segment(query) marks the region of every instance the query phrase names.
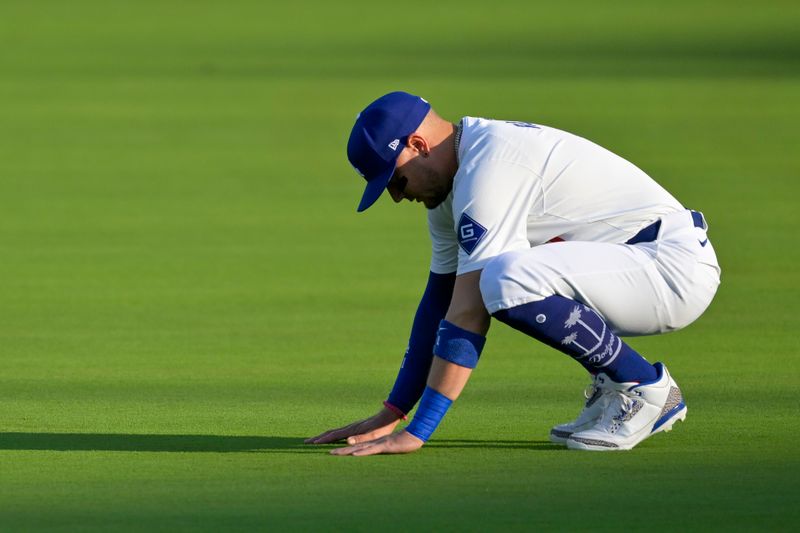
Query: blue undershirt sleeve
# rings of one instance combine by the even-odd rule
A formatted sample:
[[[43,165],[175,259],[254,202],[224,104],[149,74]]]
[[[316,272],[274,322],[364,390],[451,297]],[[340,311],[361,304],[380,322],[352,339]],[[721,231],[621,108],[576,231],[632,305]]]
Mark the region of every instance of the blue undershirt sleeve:
[[[419,400],[424,391],[433,356],[433,347],[436,340],[439,323],[445,316],[451,300],[456,277],[456,273],[446,274],[438,274],[430,272],[427,285],[417,310],[411,332],[408,347],[388,402],[407,414]]]

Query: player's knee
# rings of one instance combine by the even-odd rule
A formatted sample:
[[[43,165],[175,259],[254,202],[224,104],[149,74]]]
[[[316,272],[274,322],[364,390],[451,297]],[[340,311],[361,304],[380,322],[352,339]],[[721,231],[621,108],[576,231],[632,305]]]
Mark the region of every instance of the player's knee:
[[[525,261],[526,255],[524,250],[508,252],[495,257],[486,264],[482,272],[480,282],[480,288],[484,304],[491,314],[499,309],[508,307],[511,302],[522,300],[540,299],[547,296],[544,292],[522,266]]]

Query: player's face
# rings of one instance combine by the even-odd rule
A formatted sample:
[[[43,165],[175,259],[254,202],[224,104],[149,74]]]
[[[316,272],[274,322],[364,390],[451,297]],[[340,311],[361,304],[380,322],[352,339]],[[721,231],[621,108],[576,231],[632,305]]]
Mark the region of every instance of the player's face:
[[[452,181],[426,164],[427,159],[406,149],[400,154],[394,174],[388,184],[387,189],[395,202],[399,202],[405,199],[412,201],[422,202],[428,209],[433,209],[442,203],[447,198],[452,186]]]

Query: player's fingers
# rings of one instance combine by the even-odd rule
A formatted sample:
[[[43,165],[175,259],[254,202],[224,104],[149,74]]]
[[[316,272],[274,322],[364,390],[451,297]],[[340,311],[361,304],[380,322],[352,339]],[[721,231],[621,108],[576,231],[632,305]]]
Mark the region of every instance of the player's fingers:
[[[314,437],[309,438],[304,441],[307,444],[317,444],[321,443],[323,439],[325,439],[330,432],[330,430]]]
[[[346,447],[338,448],[331,450],[330,454],[340,456],[353,454],[354,452],[370,446],[372,445],[371,441],[370,443],[364,443]]]
[[[351,445],[372,441],[387,435],[393,431],[394,425],[386,426],[370,432],[352,436],[347,439],[347,443]]]
[[[328,452],[332,455],[337,456],[349,455],[352,451],[352,447],[346,447],[342,448],[337,448]]]
[[[324,434],[322,434],[317,436],[308,438],[304,440],[304,443],[307,444],[315,444],[317,440],[317,439],[321,438]]]
[[[387,440],[392,437],[388,436],[376,440],[336,449],[330,452],[334,455],[355,455],[356,452],[360,452],[366,449],[377,446],[384,445]]]
[[[385,443],[378,443],[355,450],[350,455],[357,456],[369,456],[384,453],[387,451],[387,447]]]
[[[315,437],[306,440],[305,442],[309,444],[325,444],[335,442],[343,439],[350,435],[349,426],[348,427],[329,430]]]
[[[413,452],[421,447],[422,441],[414,437],[409,438],[410,436],[404,432],[400,432],[379,439],[366,444],[362,447],[355,447],[351,454],[354,456],[367,456],[381,454],[401,454]]]

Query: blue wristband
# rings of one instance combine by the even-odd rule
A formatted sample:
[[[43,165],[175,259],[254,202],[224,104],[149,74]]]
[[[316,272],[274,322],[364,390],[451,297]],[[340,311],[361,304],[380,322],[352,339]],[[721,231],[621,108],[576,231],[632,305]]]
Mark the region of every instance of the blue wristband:
[[[425,442],[429,439],[447,412],[453,401],[429,386],[425,390],[423,394],[418,408],[411,423],[404,430]]]
[[[482,350],[486,341],[486,337],[461,328],[451,323],[446,320],[442,320],[439,327],[436,343],[434,346],[433,352],[436,356],[463,367],[470,368],[476,368]]]

